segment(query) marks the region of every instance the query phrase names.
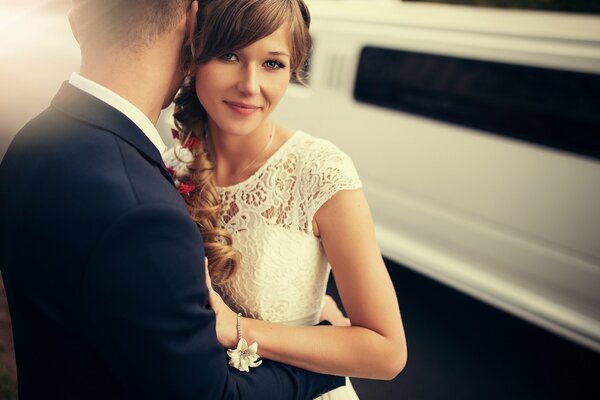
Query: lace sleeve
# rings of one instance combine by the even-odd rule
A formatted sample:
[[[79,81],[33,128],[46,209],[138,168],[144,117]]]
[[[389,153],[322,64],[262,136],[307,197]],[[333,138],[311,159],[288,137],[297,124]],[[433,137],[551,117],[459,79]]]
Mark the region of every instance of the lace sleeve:
[[[313,217],[320,207],[332,197],[336,193],[343,190],[353,190],[361,188],[362,184],[355,167],[349,156],[344,153],[333,144],[325,140],[316,140],[308,153],[306,161],[306,167],[302,175],[302,186],[303,195],[305,199],[304,206],[306,220],[305,223],[306,230],[313,233],[312,224]]]

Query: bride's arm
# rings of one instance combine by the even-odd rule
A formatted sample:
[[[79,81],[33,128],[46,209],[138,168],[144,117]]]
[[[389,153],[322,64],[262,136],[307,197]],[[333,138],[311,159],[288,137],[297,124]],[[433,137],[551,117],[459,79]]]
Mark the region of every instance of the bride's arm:
[[[326,326],[304,327],[292,327],[260,320],[241,318],[242,335],[249,343],[258,342],[260,356],[316,372],[374,379],[392,379],[399,374],[404,367],[407,359],[407,351],[405,337],[395,292],[377,245],[371,215],[362,190],[339,191],[319,209],[315,216],[316,225],[333,271],[338,289],[345,309],[352,323],[351,327]],[[235,315],[232,311],[217,304],[215,308],[217,315],[217,331],[220,341],[225,347],[235,348],[237,340],[235,325]]]

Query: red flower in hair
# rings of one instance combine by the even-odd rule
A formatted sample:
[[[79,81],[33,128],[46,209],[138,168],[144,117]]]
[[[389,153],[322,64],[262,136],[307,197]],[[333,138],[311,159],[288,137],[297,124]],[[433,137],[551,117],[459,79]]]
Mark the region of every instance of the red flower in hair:
[[[180,183],[179,187],[178,188],[179,193],[183,195],[188,195],[193,191],[196,189],[196,185],[187,183]]]
[[[172,135],[174,139],[179,139],[180,135],[180,132],[176,129],[172,128],[171,131]]]
[[[194,138],[195,137],[190,137],[182,144],[182,148],[187,149],[191,149],[197,146],[199,143],[198,139]]]

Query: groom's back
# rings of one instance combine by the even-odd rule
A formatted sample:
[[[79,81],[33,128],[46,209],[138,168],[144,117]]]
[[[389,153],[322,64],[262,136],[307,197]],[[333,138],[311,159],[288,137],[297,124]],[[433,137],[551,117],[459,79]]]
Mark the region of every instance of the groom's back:
[[[111,376],[82,330],[82,323],[86,310],[82,306],[82,297],[87,286],[86,275],[89,260],[102,236],[120,215],[133,207],[145,204],[168,203],[183,210],[182,201],[167,179],[133,147],[110,132],[77,121],[51,107],[22,129],[9,148],[0,166],[0,263],[11,310],[17,359],[20,399],[37,398],[42,394],[47,398],[117,398],[124,393],[120,383]]]

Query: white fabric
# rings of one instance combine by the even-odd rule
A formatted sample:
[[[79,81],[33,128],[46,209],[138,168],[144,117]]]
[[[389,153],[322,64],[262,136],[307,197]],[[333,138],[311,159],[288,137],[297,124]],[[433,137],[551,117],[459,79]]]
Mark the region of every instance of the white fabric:
[[[291,325],[317,325],[322,308],[330,267],[319,238],[314,236],[312,221],[317,210],[336,193],[342,190],[354,190],[362,186],[351,159],[330,142],[315,138],[301,131],[296,131],[260,169],[245,181],[231,186],[217,188],[223,204],[221,219],[222,225],[233,235],[233,245],[243,254],[240,267],[232,278],[216,288],[226,302],[233,310],[246,316]],[[348,380],[347,386],[335,390],[319,398],[325,400],[349,400],[358,398]],[[185,174],[185,165],[180,164],[171,149],[165,157],[166,164],[176,170],[178,174]],[[177,148],[176,152],[180,159],[189,160],[191,155],[185,149]]]
[[[164,153],[167,148],[162,139],[157,129],[147,116],[135,106],[125,99],[109,89],[95,82],[84,77],[77,73],[73,73],[70,78],[69,83],[74,86],[106,103],[122,113],[132,121],[148,138],[158,150],[160,154]]]

